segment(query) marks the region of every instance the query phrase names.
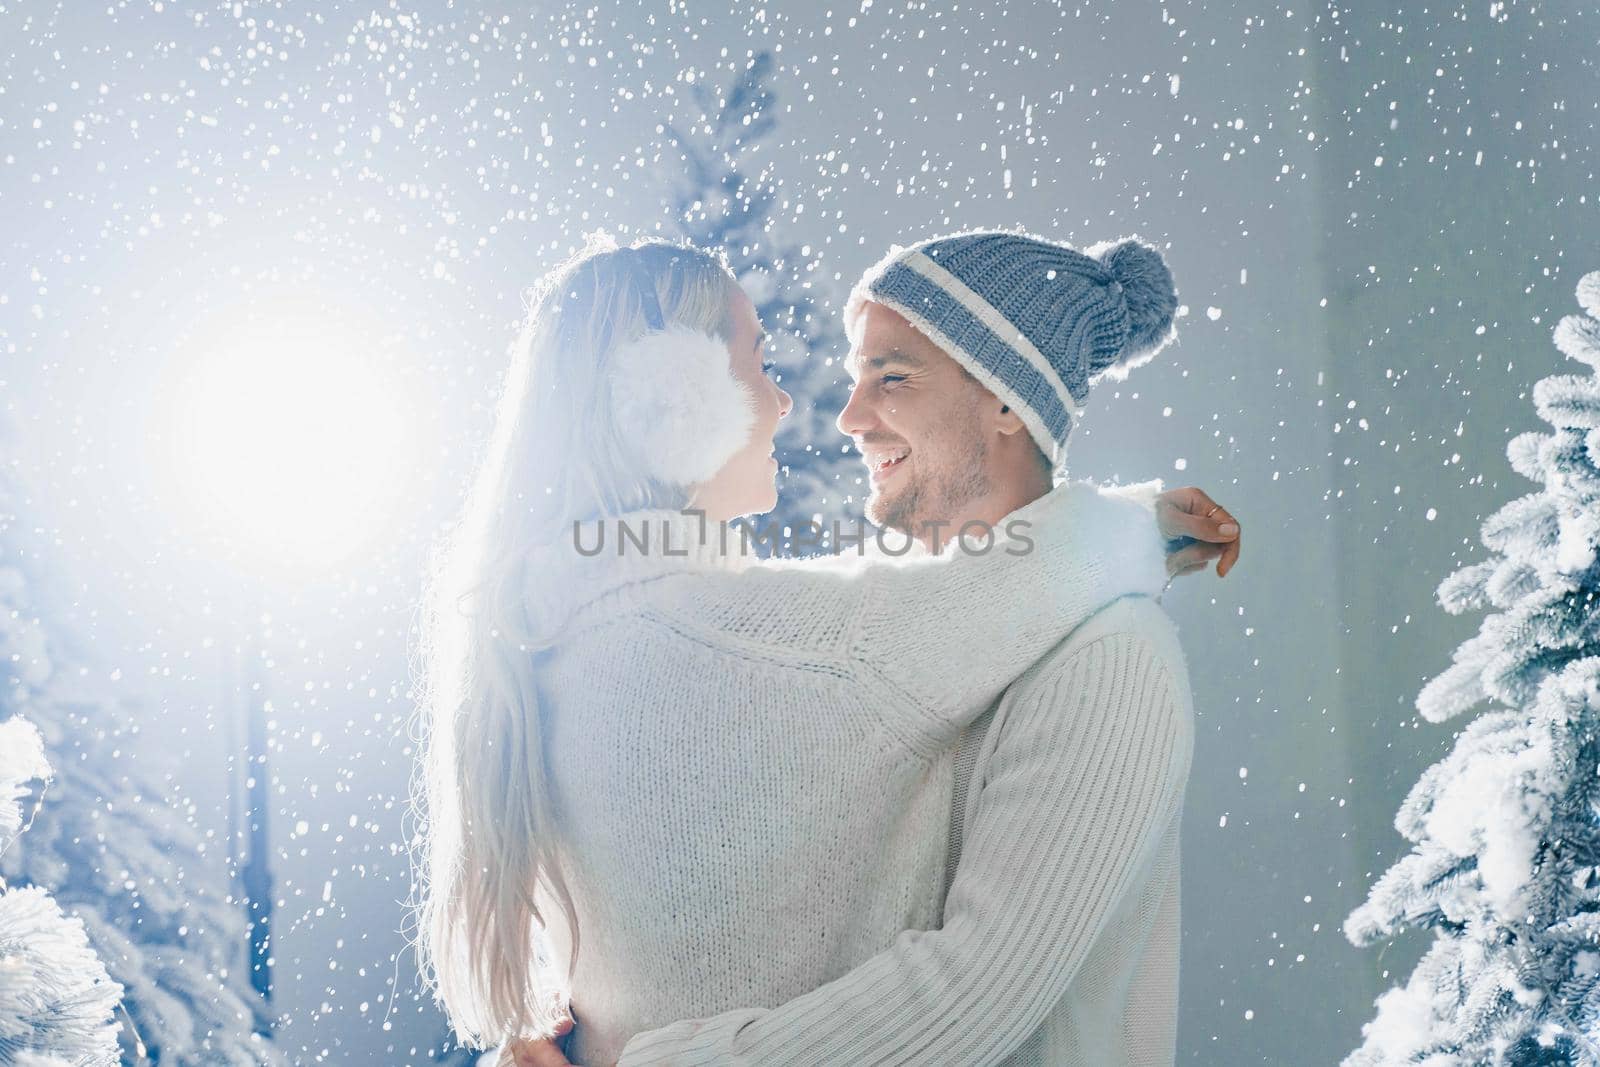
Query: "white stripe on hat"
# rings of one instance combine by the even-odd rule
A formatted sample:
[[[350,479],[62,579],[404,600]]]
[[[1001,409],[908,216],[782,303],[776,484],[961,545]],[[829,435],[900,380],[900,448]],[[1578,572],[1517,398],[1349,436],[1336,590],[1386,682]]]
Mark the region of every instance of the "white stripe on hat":
[[[1010,344],[1040,373],[1055,391],[1074,421],[1081,415],[1082,409],[1055,369],[1025,334],[1007,320],[990,304],[972,290],[962,281],[920,250],[915,250],[901,257],[898,261],[946,291],[998,337]]]
[[[919,312],[892,296],[873,294],[868,299],[889,308],[899,314],[946,353],[972,373],[977,380],[1018,415],[1041,451],[1055,463],[1059,463],[1061,447],[1033,406],[1022,401],[1019,395],[988,368],[972,359],[935,325]]]

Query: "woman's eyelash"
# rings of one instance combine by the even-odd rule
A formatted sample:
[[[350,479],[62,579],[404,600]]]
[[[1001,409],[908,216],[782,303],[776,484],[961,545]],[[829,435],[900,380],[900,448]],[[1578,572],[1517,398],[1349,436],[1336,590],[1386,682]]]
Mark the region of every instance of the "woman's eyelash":
[[[763,373],[769,374],[777,368],[776,362],[772,360],[763,360],[761,367]]]

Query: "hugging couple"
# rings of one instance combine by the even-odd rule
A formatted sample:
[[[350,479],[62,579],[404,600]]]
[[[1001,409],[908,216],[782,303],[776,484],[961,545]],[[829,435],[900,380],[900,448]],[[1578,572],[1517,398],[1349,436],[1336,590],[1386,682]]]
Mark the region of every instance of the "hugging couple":
[[[463,513],[435,557],[423,626],[416,947],[425,973],[464,1044],[499,1047],[497,1064],[1172,1064],[1175,1052],[1179,925],[1179,820],[1194,738],[1185,656],[1159,598],[1172,577],[1238,559],[1238,525],[1200,490],[1063,481],[1066,440],[1093,383],[1145,362],[1171,338],[1177,299],[1169,269],[1154,247],[1129,239],[1082,250],[1015,232],[946,235],[892,251],[857,282],[844,309],[853,391],[837,422],[863,456],[872,485],[865,518],[920,542],[910,555],[854,550],[806,559],[759,560],[705,529],[776,506],[774,432],[792,404],[762,361],[763,330],[752,302],[716,252],[659,242],[591,248],[549,274],[536,292]],[[618,520],[649,533],[644,550],[578,552],[577,525]],[[956,535],[970,522],[990,529],[993,551],[964,551]]]

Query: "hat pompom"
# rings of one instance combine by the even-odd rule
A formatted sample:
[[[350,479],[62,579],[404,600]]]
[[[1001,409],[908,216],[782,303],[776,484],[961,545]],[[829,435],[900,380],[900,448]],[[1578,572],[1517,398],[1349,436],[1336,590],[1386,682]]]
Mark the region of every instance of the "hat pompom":
[[[1174,337],[1173,324],[1178,302],[1171,272],[1159,251],[1136,238],[1124,238],[1095,245],[1085,252],[1106,269],[1121,288],[1126,307],[1129,334],[1115,360],[1109,366],[1093,368],[1094,372],[1107,371],[1112,378],[1121,378],[1131,369],[1147,362]]]
[[[728,344],[707,333],[675,324],[619,346],[614,354],[610,385],[613,413],[619,432],[629,441],[649,475],[665,483],[687,486],[705,482],[746,444],[756,420],[756,401],[749,388],[732,374]]]

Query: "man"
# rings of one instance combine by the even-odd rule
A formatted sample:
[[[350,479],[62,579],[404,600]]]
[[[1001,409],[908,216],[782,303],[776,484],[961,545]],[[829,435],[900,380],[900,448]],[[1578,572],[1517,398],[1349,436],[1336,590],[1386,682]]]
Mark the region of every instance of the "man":
[[[910,931],[842,977],[783,1005],[732,1011],[639,1034],[625,1048],[620,1063],[867,1063],[1170,1064],[1174,1058],[1178,921],[1178,822],[1192,747],[1192,715],[1185,664],[1171,621],[1148,597],[1117,600],[1066,637],[965,734],[953,761],[934,766],[952,779],[943,925],[937,930]],[[1050,491],[1091,378],[1125,373],[1167,342],[1176,300],[1165,266],[1152,248],[1128,241],[1089,255],[1014,233],[957,234],[893,252],[863,276],[846,308],[854,389],[837,422],[861,451],[872,481],[867,518],[917,537],[931,553],[946,550],[967,522],[1001,526],[1006,515]],[[1168,555],[1168,574],[1187,574],[1219,556],[1218,575],[1226,575],[1239,555],[1238,525],[1197,489],[1165,493],[1157,504],[1165,535],[1200,539]],[[517,1064],[564,1063],[553,1042],[517,1045]],[[1062,338],[1056,324],[1070,319],[1093,327]]]

